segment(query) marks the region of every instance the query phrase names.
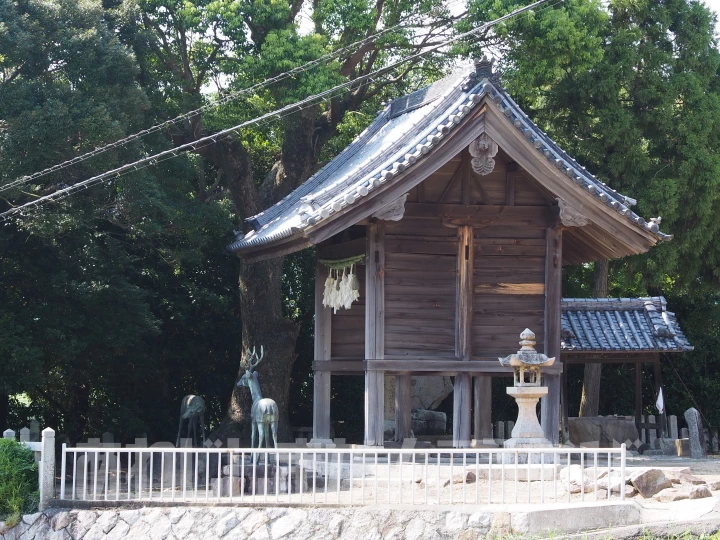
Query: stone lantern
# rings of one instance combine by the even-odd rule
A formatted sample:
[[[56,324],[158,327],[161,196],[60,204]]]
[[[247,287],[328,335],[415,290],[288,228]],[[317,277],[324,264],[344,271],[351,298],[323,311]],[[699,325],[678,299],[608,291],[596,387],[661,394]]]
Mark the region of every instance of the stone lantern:
[[[516,400],[519,411],[517,420],[511,434],[511,438],[505,441],[504,448],[533,448],[552,447],[551,443],[546,439],[536,414],[536,407],[539,399],[548,393],[548,388],[541,386],[541,369],[554,364],[555,358],[549,358],[535,350],[535,335],[530,329],[525,329],[520,335],[521,350],[504,358],[498,358],[502,365],[512,367],[514,372],[514,387],[507,387],[507,393]]]

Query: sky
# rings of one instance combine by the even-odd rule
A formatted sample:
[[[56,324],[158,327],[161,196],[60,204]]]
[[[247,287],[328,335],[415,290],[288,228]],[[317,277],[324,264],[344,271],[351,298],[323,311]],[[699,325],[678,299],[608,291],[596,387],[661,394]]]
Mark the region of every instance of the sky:
[[[720,13],[720,0],[705,0],[705,4],[716,13]],[[716,25],[716,34],[720,32],[720,20]]]

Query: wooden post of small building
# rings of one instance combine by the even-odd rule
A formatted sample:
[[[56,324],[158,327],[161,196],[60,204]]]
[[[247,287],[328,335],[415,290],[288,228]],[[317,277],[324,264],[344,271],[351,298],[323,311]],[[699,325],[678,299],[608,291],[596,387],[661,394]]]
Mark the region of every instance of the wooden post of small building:
[[[641,426],[642,420],[642,361],[636,361],[635,364],[635,421],[639,436],[641,435],[642,430]]]
[[[546,233],[545,312],[545,354],[549,357],[556,357],[556,365],[564,368],[560,362],[561,322],[562,280],[562,230],[558,228],[547,228]],[[544,374],[544,385],[548,387],[548,394],[541,399],[541,423],[545,438],[555,445],[559,443],[561,387],[560,374]]]
[[[492,380],[490,376],[483,375],[473,377],[474,381],[473,407],[474,411],[473,422],[473,435],[475,440],[480,442],[484,440],[493,438],[491,414],[492,390]]]
[[[458,226],[458,255],[457,259],[458,271],[456,294],[456,356],[461,360],[466,361],[470,360],[471,352],[472,303],[473,299],[473,227],[468,225]],[[471,438],[471,405],[472,379],[468,372],[456,374],[454,385],[453,414],[453,447],[469,447]]]
[[[653,361],[654,365],[655,390],[656,399],[662,387],[662,380],[659,353],[655,353]],[[659,415],[658,422],[661,428],[657,430],[657,437],[662,438],[667,437],[668,430],[667,423],[667,418],[664,409]],[[663,396],[664,401],[665,396]]]
[[[385,263],[384,242],[384,225],[381,221],[368,224],[367,230],[366,301],[365,350],[366,360],[374,360],[383,359],[384,355],[384,267]],[[365,369],[365,433],[364,439],[365,445],[382,446],[384,442],[384,371]]]
[[[331,308],[323,306],[323,295],[325,278],[322,265],[318,263],[316,268],[315,307],[315,321],[314,354],[316,362],[331,360]],[[313,439],[330,439],[331,416],[330,411],[331,385],[331,372],[326,370],[316,370],[313,375],[314,385],[313,408]]]
[[[401,442],[410,437],[411,433],[411,387],[412,377],[408,374],[398,374],[395,378],[396,383],[395,402],[395,440]]]

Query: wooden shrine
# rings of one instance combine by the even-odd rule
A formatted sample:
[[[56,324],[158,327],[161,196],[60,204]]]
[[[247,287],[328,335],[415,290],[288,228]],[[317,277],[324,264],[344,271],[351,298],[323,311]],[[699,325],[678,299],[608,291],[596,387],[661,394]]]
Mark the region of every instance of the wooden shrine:
[[[335,374],[363,374],[365,378],[365,445],[383,445],[384,376],[396,375],[396,439],[410,435],[410,395],[412,375],[449,375],[454,377],[453,445],[468,446],[472,438],[490,437],[490,377],[510,374],[497,360],[518,350],[518,334],[528,327],[536,334],[538,351],[561,360],[561,266],[643,253],[658,242],[669,239],[652,220],[648,222],[631,210],[634,201],[603,184],[565,153],[526,116],[502,87],[489,62],[484,60],[459,70],[437,83],[390,103],[350,146],[284,200],[247,221],[251,229],[230,246],[248,261],[274,257],[316,245],[319,260],[342,266],[344,260],[354,260],[360,296],[348,309],[332,309],[323,305],[328,267],[320,262],[317,269],[314,381],[314,439],[330,437],[330,379]],[[562,360],[543,371],[548,394],[541,402],[541,423],[547,440],[559,441]]]

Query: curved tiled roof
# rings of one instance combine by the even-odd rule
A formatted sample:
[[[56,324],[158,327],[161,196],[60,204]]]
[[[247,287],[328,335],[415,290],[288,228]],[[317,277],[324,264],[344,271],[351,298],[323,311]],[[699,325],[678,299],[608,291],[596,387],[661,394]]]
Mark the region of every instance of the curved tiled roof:
[[[475,107],[486,99],[492,100],[515,127],[531,142],[538,152],[592,196],[616,211],[637,226],[648,231],[660,240],[667,240],[672,237],[662,233],[654,220],[646,221],[631,210],[634,200],[619,193],[600,181],[566,153],[530,120],[503,88],[488,61],[476,62],[474,69],[466,66],[428,87],[393,101],[381,111],[375,121],[335,158],[298,188],[272,207],[246,220],[254,229],[245,235],[239,235],[228,249],[239,251],[251,250],[301,233],[346,207],[354,205],[395,177],[417,163],[457,126]]]
[[[678,325],[674,313],[667,311],[665,297],[645,297],[643,298],[566,298],[562,300],[561,330],[561,351],[568,352],[684,352],[694,350]]]

